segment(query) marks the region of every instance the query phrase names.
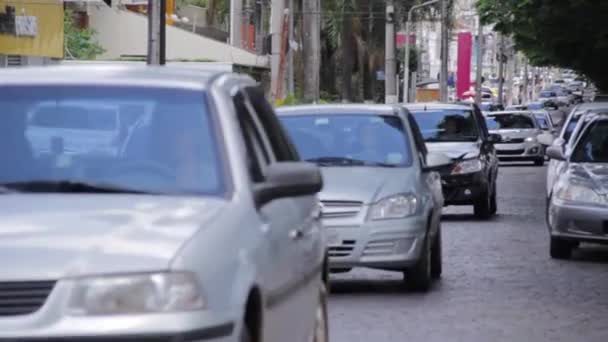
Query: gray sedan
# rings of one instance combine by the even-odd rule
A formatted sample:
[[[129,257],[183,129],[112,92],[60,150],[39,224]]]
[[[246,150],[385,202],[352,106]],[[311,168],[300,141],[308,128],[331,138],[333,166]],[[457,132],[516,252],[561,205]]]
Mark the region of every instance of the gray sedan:
[[[279,109],[278,113],[303,158],[318,164],[322,167],[325,186],[321,194],[323,223],[327,230],[331,271],[343,272],[355,267],[367,267],[404,272],[407,285],[416,290],[428,290],[433,278],[438,278],[442,271],[440,215],[444,202],[439,174],[435,170],[449,165],[451,160],[442,154],[427,153],[424,142],[412,116],[405,109],[385,106],[351,105],[330,106],[305,106]]]
[[[540,143],[537,138],[543,132],[533,112],[521,111],[513,111],[509,112],[497,112],[486,115],[486,123],[490,133],[500,134],[502,138],[500,143],[495,144],[496,153],[500,160],[509,161],[532,161],[538,166],[543,166],[545,159],[545,146]]]
[[[21,341],[264,341],[327,341],[326,282],[326,252],[317,194],[322,186],[320,170],[315,164],[299,162],[269,104],[251,78],[183,69],[108,66],[102,67],[55,67],[1,71],[0,174],[0,340]],[[93,135],[108,128],[105,118],[95,116],[85,110],[109,107],[138,118],[117,143],[114,153],[92,149],[65,152],[63,140],[77,144],[78,135],[66,135],[66,127],[80,126]],[[61,107],[67,103],[83,111],[54,111],[35,115],[35,129],[45,128],[47,141],[38,137],[34,145],[27,133],[34,125],[29,111],[43,103]]]
[[[550,231],[551,241],[550,253],[553,258],[565,259],[570,257],[573,249],[583,242],[599,243],[608,244],[608,115],[604,114],[593,115],[585,125],[576,144],[565,154],[559,146],[553,146],[548,149],[548,156],[554,159],[563,161],[565,165],[563,172],[559,173],[550,193],[547,209],[547,223]]]

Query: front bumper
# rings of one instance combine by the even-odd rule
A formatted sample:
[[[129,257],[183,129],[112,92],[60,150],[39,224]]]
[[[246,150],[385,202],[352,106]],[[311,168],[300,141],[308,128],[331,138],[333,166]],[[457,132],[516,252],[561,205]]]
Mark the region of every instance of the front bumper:
[[[201,341],[226,342],[237,342],[240,326],[236,326],[238,311],[221,313],[204,310],[188,312],[155,314],[92,316],[70,316],[65,313],[65,304],[71,289],[69,282],[58,281],[43,306],[37,311],[29,315],[17,316],[0,316],[0,341],[15,342],[43,341],[47,342],[88,341],[94,342],[149,341],[161,342],[168,341],[197,342]]]
[[[445,205],[472,205],[480,196],[484,195],[485,191],[489,188],[487,178],[483,172],[483,171],[474,173],[459,175],[442,175],[442,185]]]
[[[538,143],[528,142],[523,143],[509,144],[496,144],[495,147],[497,155],[500,160],[537,160],[545,157],[545,150],[544,146]]]
[[[395,220],[368,221],[361,225],[343,226],[336,226],[326,225],[328,239],[329,261],[329,268],[335,270],[357,267],[365,267],[389,270],[403,270],[413,265],[418,261],[421,254],[422,246],[427,233],[427,219],[421,216]]]
[[[608,244],[608,207],[588,206],[568,203],[554,198],[551,201],[548,214],[549,226],[551,236],[574,241]]]

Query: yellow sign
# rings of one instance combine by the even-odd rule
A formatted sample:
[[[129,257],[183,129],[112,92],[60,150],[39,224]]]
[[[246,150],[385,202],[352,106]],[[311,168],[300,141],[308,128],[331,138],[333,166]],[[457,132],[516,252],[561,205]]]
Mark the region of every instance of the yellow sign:
[[[63,1],[55,0],[0,0],[0,54],[35,56],[59,58],[64,58],[64,16]]]

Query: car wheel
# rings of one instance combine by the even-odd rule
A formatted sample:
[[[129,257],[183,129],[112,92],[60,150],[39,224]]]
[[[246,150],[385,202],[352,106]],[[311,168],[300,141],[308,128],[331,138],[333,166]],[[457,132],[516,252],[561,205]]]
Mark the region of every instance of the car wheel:
[[[438,231],[434,239],[433,245],[431,251],[431,277],[434,279],[440,279],[442,272],[442,244],[441,231],[441,227],[439,227]]]
[[[490,202],[490,209],[491,215],[495,215],[497,212],[497,194],[496,183],[494,183],[491,197]]]
[[[329,341],[328,315],[327,308],[327,291],[325,285],[322,285],[319,296],[319,302],[315,314],[315,325],[313,335],[311,342],[325,342]]]
[[[537,166],[543,166],[545,162],[545,158],[543,157],[541,158],[540,158],[534,161],[534,165]]]
[[[550,254],[552,258],[557,259],[562,259],[562,260],[571,258],[572,252],[576,245],[570,241],[568,241],[554,237],[551,237],[550,244]]]
[[[406,287],[410,290],[420,292],[425,292],[429,290],[432,280],[431,248],[428,234],[427,232],[427,237],[425,237],[420,257],[414,266],[404,272]]]
[[[488,219],[492,216],[491,209],[491,197],[488,190],[485,190],[474,203],[474,215],[479,219]]]

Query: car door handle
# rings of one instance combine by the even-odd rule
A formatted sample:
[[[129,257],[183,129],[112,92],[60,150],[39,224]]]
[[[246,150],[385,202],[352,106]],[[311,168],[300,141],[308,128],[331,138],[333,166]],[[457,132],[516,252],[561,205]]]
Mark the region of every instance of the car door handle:
[[[289,232],[289,237],[293,240],[299,240],[303,238],[305,234],[304,233],[301,229],[294,229]]]

